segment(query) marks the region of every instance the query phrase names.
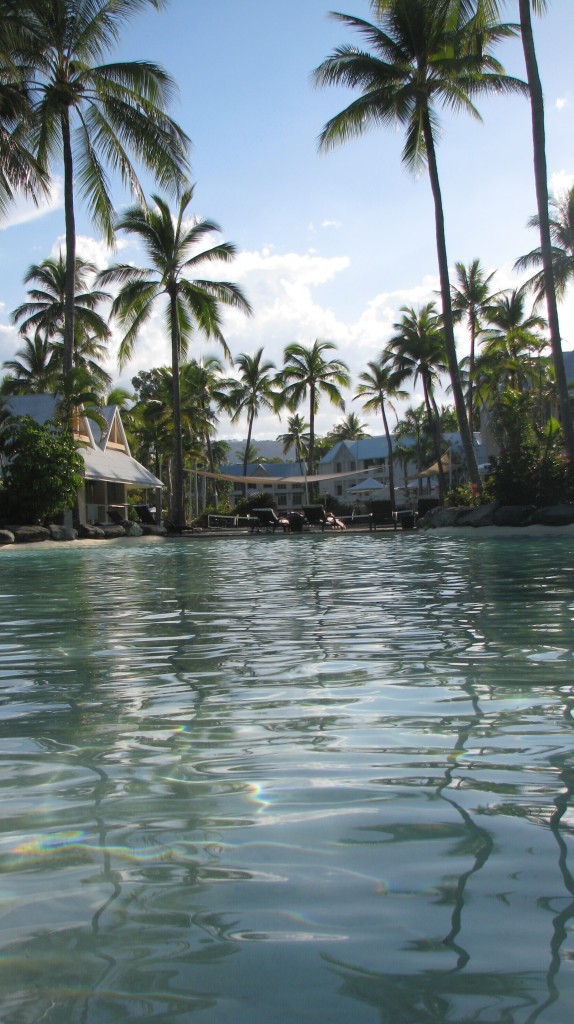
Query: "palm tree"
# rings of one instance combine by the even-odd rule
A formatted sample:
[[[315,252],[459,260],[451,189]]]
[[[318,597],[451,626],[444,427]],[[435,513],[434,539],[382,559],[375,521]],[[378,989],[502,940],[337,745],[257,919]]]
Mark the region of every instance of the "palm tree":
[[[452,296],[453,318],[455,323],[465,319],[468,327],[470,342],[470,352],[468,366],[468,377],[469,381],[466,398],[470,432],[473,433],[474,427],[473,395],[472,384],[476,352],[476,340],[482,328],[481,319],[488,310],[493,297],[490,293],[490,283],[495,275],[494,271],[486,277],[483,271],[479,259],[474,259],[467,268],[461,261],[455,264],[458,286],[452,286],[451,292]]]
[[[295,451],[295,457],[301,468],[303,460],[307,458],[309,441],[309,425],[300,414],[295,413],[288,418],[286,432],[277,436],[276,440],[282,443],[283,454],[288,454],[293,448]]]
[[[58,257],[51,257],[29,267],[24,278],[24,284],[34,284],[28,291],[28,300],[16,308],[11,315],[12,322],[19,325],[20,332],[25,333],[31,330],[40,331],[48,338],[64,337],[65,320],[66,261],[61,251]],[[101,342],[107,341],[111,333],[106,321],[97,311],[97,306],[112,298],[108,293],[90,286],[90,280],[98,273],[95,264],[76,256],[74,282],[74,299],[75,349],[79,338],[90,335]]]
[[[488,326],[482,335],[484,340],[481,360],[477,368],[482,376],[486,375],[499,391],[503,387],[509,386],[518,391],[523,391],[532,386],[533,372],[537,369],[540,350],[547,344],[540,336],[539,331],[547,326],[545,319],[534,312],[527,314],[525,308],[527,285],[496,297],[488,313]],[[482,393],[484,398],[485,387],[483,382]]]
[[[402,307],[401,311],[403,315],[401,321],[394,324],[396,333],[389,341],[383,357],[391,363],[396,379],[402,383],[408,378],[412,378],[415,385],[419,379],[422,385],[425,405],[430,429],[433,439],[436,460],[438,464],[439,500],[444,501],[445,483],[441,460],[440,415],[434,394],[435,387],[439,384],[440,374],[446,370],[446,357],[443,325],[434,303],[429,303],[417,313],[412,307]]]
[[[4,0],[0,5],[0,215],[4,215],[10,202],[15,198],[15,193],[22,192],[36,202],[40,195],[48,191],[47,177],[30,148],[31,107],[29,90],[26,85],[26,64],[23,60],[20,48],[22,29],[22,4],[16,0]]]
[[[333,405],[344,410],[345,404],[340,389],[350,386],[351,379],[348,367],[342,360],[325,358],[325,353],[335,350],[337,346],[333,342],[317,339],[310,348],[296,342],[289,345],[284,349],[284,366],[276,378],[276,384],[281,389],[283,402],[293,412],[308,396],[309,406],[309,421],[308,472],[313,475],[315,462],[315,417],[317,413],[321,396],[325,395]]]
[[[373,412],[380,411],[382,417],[388,452],[389,484],[390,495],[393,512],[395,507],[394,463],[392,441],[387,418],[387,407],[396,413],[391,399],[407,399],[407,392],[401,389],[402,375],[397,373],[392,367],[389,358],[381,354],[379,360],[367,362],[368,369],[359,374],[359,383],[356,388],[354,399],[363,399],[362,406],[365,411]]]
[[[208,355],[199,360],[193,359],[181,366],[180,376],[182,423],[187,429],[190,439],[195,442],[195,450],[202,459],[206,454],[210,472],[215,473],[214,438],[217,422],[217,410],[223,407],[227,397],[222,377],[223,365],[220,359],[214,355]],[[211,483],[214,505],[218,506],[218,494],[216,480],[212,478]]]
[[[105,164],[120,175],[124,184],[143,202],[143,194],[130,153],[152,173],[161,187],[176,192],[188,174],[187,137],[166,112],[166,104],[175,86],[171,78],[161,67],[149,61],[102,63],[103,56],[119,38],[121,27],[132,15],[150,5],[159,10],[166,0],[53,0],[28,0],[21,6],[20,37],[23,64],[27,69],[24,82],[32,107],[32,137],[39,164],[48,171],[60,157],[63,161],[66,238],[66,259],[64,372],[73,366],[74,326],[74,284],[76,256],[74,185],[78,187],[95,223],[110,244],[113,238],[115,216]],[[2,8],[15,6],[4,1]]]
[[[254,421],[262,408],[271,410],[275,410],[277,398],[273,378],[269,375],[276,365],[268,360],[263,360],[263,348],[259,348],[254,355],[242,353],[233,360],[239,371],[239,379],[226,380],[227,394],[222,406],[231,413],[231,422],[235,424],[243,413],[247,413],[247,435],[243,459],[243,476],[247,474],[248,454],[251,444]]]
[[[565,442],[571,467],[574,467],[574,426],[562,351],[555,285],[552,246],[552,233],[550,223],[547,168],[545,146],[545,125],[543,93],[538,68],[531,21],[531,5],[536,12],[542,12],[546,6],[546,0],[519,0],[520,26],[531,104],[534,170],[540,237],[540,245],[549,330],[561,419]]]
[[[507,92],[525,89],[525,84],[505,75],[502,67],[492,54],[493,45],[500,39],[514,34],[514,28],[496,23],[483,12],[475,17],[472,4],[458,0],[370,0],[378,25],[344,14],[332,15],[363,35],[372,49],[364,50],[347,45],[338,48],[314,71],[317,85],[342,85],[361,90],[360,95],[345,109],[327,122],[320,135],[320,148],[327,149],[360,135],[372,127],[399,124],[407,128],[402,160],[413,173],[428,168],[434,202],[437,251],[446,349],[455,405],[468,472],[473,483],[480,488],[480,478],[466,411],[456,352],[443,209],[436,154],[436,143],[439,127],[437,106],[465,111],[480,118],[472,97],[488,91]]]
[[[367,425],[361,422],[356,413],[350,412],[334,425],[334,427],[329,431],[328,438],[335,443],[339,441],[346,440],[352,441],[367,438],[371,436],[366,429]]]
[[[555,293],[558,300],[562,299],[566,292],[568,285],[574,282],[574,186],[558,197],[551,195],[549,199],[549,209],[551,213],[549,221],[552,246],[551,250]],[[515,262],[515,270],[522,270],[543,267],[542,248],[538,246]],[[542,268],[528,282],[528,286],[533,289],[537,302],[541,301],[545,294],[544,272]],[[533,216],[527,224],[531,227],[540,227],[539,216]]]
[[[117,283],[121,286],[112,306],[112,313],[125,331],[119,350],[120,367],[129,360],[138,336],[150,317],[158,299],[166,296],[166,327],[171,339],[171,360],[173,395],[174,441],[174,495],[172,514],[175,527],[183,525],[183,453],[180,396],[180,357],[185,354],[194,329],[219,342],[228,356],[229,352],[221,328],[221,306],[226,305],[250,314],[251,307],[237,285],[224,281],[194,279],[189,276],[205,265],[233,260],[236,250],[232,244],[223,242],[202,250],[195,251],[205,238],[220,230],[215,222],[203,219],[187,220],[187,213],[193,194],[192,186],[181,196],[175,220],[166,201],[157,195],[152,196],[154,205],[131,206],[118,221],[117,228],[128,231],[140,240],[149,259],[149,266],[140,269],[129,264],[117,264],[102,272],[98,277],[103,284]]]
[[[37,331],[32,340],[29,336],[23,336],[24,346],[16,351],[14,359],[6,361],[1,365],[12,375],[4,378],[2,391],[6,394],[39,394],[48,393],[54,390],[58,374],[56,368],[56,360],[53,348],[47,338]]]

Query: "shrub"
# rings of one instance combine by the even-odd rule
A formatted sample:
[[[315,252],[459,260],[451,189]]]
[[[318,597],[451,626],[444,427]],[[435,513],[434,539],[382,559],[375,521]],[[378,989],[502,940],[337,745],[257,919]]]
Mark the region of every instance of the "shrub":
[[[3,452],[5,459],[2,469],[3,483],[3,517],[5,522],[34,525],[53,520],[75,505],[78,490],[82,483],[84,464],[70,431],[61,424],[49,421],[41,426],[30,417],[12,417],[7,420],[3,430]]]

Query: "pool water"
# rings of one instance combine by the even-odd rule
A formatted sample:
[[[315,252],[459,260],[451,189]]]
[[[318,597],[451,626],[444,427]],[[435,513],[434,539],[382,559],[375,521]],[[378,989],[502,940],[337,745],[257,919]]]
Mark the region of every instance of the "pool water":
[[[134,1020],[166,1024],[324,1024],[566,1024],[574,1012],[574,540],[563,538],[397,535],[251,537],[5,551],[0,554],[1,1018],[4,1024],[118,1024]]]

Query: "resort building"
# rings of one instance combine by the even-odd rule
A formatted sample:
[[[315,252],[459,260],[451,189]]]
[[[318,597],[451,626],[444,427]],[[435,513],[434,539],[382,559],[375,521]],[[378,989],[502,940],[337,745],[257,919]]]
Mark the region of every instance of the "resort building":
[[[248,463],[246,477],[254,478],[257,482],[232,481],[231,504],[236,504],[245,498],[257,493],[262,493],[270,496],[279,512],[301,507],[306,503],[305,484],[305,477],[298,462],[290,463],[271,463]],[[227,476],[242,478],[244,474],[242,463],[222,466],[220,472]]]
[[[339,441],[320,461],[317,468],[318,474],[326,476],[325,483],[319,482],[320,495],[333,495],[340,503],[350,504],[359,500],[390,500],[388,465],[389,449],[386,437],[382,435],[354,441]],[[422,491],[428,494],[437,486],[438,466],[417,466],[414,438],[402,438],[400,445],[392,438],[395,499],[400,503],[408,504],[409,495]],[[442,434],[443,445],[447,450],[443,465],[449,479],[449,485],[457,483],[464,464],[461,440],[459,432],[447,432]],[[488,464],[488,457],[479,433],[474,433],[475,448],[479,467]],[[348,473],[361,470],[362,476],[346,476],[338,480],[332,475]],[[364,470],[369,470],[369,475],[365,478]]]
[[[161,492],[163,485],[161,481],[132,457],[121,419],[119,408],[115,406],[107,406],[99,411],[105,425],[101,426],[80,411],[73,424],[74,435],[79,443],[79,450],[84,462],[84,482],[78,495],[80,522],[86,524],[110,522],[110,511],[119,513],[123,518],[127,518],[127,493],[129,489],[153,491],[153,503],[161,510]],[[58,397],[51,395],[6,396],[2,405],[11,415],[21,417],[28,416],[40,424],[57,419]],[[71,511],[68,515],[71,524]]]

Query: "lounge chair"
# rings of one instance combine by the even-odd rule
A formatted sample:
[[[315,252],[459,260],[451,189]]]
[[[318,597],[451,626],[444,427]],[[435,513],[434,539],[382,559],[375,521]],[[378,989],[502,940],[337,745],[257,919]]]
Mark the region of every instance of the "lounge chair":
[[[394,524],[393,509],[393,503],[389,500],[375,500],[370,503],[371,516],[370,529],[375,530],[379,526]]]
[[[251,526],[251,533],[262,528],[266,530],[270,530],[274,533],[278,526],[282,527],[285,532],[288,528],[289,524],[287,520],[281,517],[278,517],[274,509],[267,507],[262,508],[251,508],[250,519],[252,519]]]
[[[141,523],[148,525],[157,525],[155,515],[148,505],[142,504],[134,506],[137,515]]]
[[[310,506],[303,506],[303,512],[308,525],[311,527],[320,525],[323,532],[326,526],[335,529],[346,529],[345,524],[340,520],[335,517],[333,513],[327,512],[322,505],[314,505]]]
[[[120,513],[117,508],[108,507],[107,512],[109,518],[113,524],[119,525],[123,525],[126,521],[125,516]]]

